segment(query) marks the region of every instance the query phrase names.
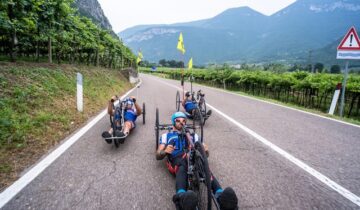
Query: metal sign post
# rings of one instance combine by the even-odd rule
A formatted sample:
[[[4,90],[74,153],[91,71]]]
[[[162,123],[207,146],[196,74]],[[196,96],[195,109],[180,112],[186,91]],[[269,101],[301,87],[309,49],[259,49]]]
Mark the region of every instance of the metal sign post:
[[[342,87],[341,100],[340,112],[340,116],[343,117],[344,108],[345,104],[345,90],[348,74],[348,68],[349,62],[347,59],[345,67],[344,78]]]
[[[345,69],[344,74],[344,79],[342,87],[341,100],[340,112],[340,116],[343,117],[345,104],[345,96],[346,84],[348,75],[348,71],[349,61],[350,59],[355,60],[356,60],[360,59],[360,41],[356,31],[355,27],[351,27],[341,42],[337,49],[337,59],[345,59],[346,61]]]

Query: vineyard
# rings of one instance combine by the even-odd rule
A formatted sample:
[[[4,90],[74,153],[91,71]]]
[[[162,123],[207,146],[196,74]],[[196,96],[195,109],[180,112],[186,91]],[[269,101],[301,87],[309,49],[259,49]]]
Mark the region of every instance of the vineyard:
[[[185,78],[189,78],[192,73],[195,82],[222,88],[225,86],[228,90],[241,91],[255,96],[259,96],[274,99],[283,102],[297,105],[308,108],[317,109],[324,112],[328,112],[336,86],[343,81],[343,75],[337,74],[318,73],[314,74],[302,71],[282,73],[275,73],[267,71],[222,70],[205,70],[201,69],[191,71],[185,69],[184,73]],[[360,120],[360,76],[350,74],[346,88],[346,102],[344,112],[346,117]],[[141,71],[145,73],[153,73],[165,75],[167,78],[176,79],[181,79],[182,71],[178,69],[159,69],[153,72],[151,69],[141,68]]]
[[[8,60],[15,61],[19,59],[30,61],[42,61],[46,60],[51,64],[54,58],[59,63],[64,62],[100,66],[110,68],[122,68],[131,66],[135,66],[135,56],[118,38],[114,36],[108,31],[102,29],[96,25],[89,19],[80,15],[74,7],[74,0],[9,0],[0,2],[0,60]]]

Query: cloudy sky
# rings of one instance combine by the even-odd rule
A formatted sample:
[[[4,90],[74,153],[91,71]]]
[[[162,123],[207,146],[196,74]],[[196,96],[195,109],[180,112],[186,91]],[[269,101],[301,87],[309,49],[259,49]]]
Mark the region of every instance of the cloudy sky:
[[[133,26],[147,24],[167,24],[192,21],[214,17],[218,14],[229,8],[244,6],[248,6],[257,11],[266,15],[270,15],[295,2],[295,0],[180,0],[130,0],[98,0],[113,28],[116,33]]]

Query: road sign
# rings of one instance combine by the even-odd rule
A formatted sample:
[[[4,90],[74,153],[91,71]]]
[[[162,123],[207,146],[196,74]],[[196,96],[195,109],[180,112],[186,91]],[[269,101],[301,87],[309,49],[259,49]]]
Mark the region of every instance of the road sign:
[[[360,59],[360,42],[359,37],[356,30],[354,26],[350,28],[350,29],[341,42],[337,49],[337,59],[345,59],[347,60],[345,65],[344,78],[341,94],[341,95],[340,116],[343,117],[344,108],[345,104],[345,95],[346,85],[348,73],[349,60],[352,59]]]
[[[360,40],[355,28],[356,27],[351,27],[351,29],[350,29],[342,40],[340,44],[337,49],[337,59],[360,59]]]

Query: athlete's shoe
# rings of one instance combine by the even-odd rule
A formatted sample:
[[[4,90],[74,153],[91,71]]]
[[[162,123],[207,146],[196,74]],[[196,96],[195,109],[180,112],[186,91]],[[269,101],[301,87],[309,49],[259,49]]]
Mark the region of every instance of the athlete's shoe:
[[[215,195],[220,206],[220,209],[223,210],[238,210],[238,199],[233,189],[229,187],[226,187],[223,192],[217,193]]]
[[[112,139],[108,139],[112,137],[110,133],[108,131],[104,131],[102,134],[102,136],[108,144],[111,144],[112,143]]]
[[[195,210],[197,206],[198,200],[196,193],[190,190],[186,191],[188,192],[178,193],[173,196],[173,201],[178,208],[182,210]]]

